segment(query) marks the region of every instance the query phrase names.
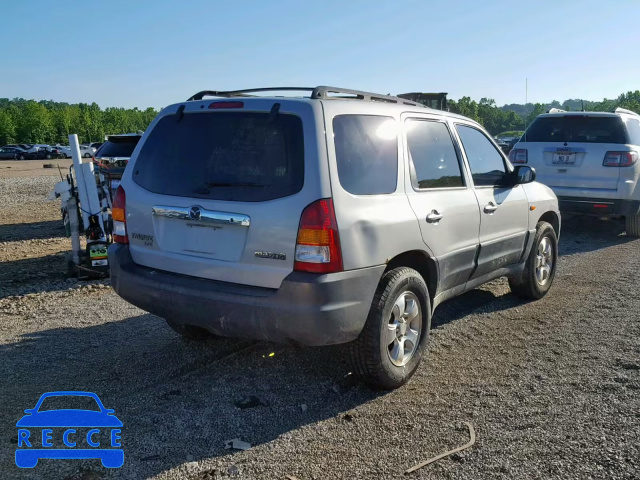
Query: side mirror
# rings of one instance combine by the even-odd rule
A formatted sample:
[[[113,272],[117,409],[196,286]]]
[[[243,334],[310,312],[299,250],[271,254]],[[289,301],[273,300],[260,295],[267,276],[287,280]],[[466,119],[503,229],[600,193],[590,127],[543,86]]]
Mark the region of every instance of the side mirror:
[[[516,185],[523,184],[527,184],[535,181],[536,177],[536,173],[535,169],[529,166],[525,165],[519,165],[515,167],[513,173],[513,184]]]
[[[33,414],[35,409],[26,409],[25,408],[24,413],[29,414]]]

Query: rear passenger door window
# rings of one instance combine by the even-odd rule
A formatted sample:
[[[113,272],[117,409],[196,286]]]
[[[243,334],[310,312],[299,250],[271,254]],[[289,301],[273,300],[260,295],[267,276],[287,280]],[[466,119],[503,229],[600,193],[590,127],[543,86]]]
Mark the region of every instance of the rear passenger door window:
[[[407,142],[409,154],[411,179],[414,189],[447,188],[464,187],[464,181],[457,151],[453,143],[450,132],[446,124],[442,122],[420,119],[410,119],[405,122],[407,134]]]
[[[484,133],[477,129],[466,125],[457,124],[456,128],[467,158],[474,183],[477,186],[500,186],[505,185],[508,172],[502,155]]]
[[[397,128],[396,120],[391,117],[368,115],[337,115],[333,120],[334,140],[339,181],[343,189],[354,195],[368,195],[389,194],[395,192],[397,184],[398,166],[398,151]]]

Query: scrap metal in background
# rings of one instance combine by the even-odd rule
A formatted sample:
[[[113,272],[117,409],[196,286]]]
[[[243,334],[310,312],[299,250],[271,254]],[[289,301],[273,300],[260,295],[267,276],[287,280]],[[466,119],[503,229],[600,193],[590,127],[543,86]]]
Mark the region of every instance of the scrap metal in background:
[[[60,198],[63,221],[68,234],[71,238],[72,248],[71,254],[67,260],[68,274],[83,279],[101,278],[108,276],[109,272],[107,249],[112,240],[111,196],[103,175],[95,171],[92,161],[83,164],[77,134],[69,135],[73,165],[70,169],[66,179],[56,184],[54,191],[50,198]],[[81,234],[85,237],[87,247],[83,250],[81,246]]]
[[[447,93],[445,92],[433,93],[414,92],[410,93],[398,94],[397,97],[423,104],[428,107],[444,111],[448,111],[447,102]]]

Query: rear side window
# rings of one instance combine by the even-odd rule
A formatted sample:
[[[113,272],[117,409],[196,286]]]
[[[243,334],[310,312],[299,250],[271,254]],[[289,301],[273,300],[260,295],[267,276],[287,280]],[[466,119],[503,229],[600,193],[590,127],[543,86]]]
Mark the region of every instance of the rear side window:
[[[355,195],[366,195],[387,194],[395,192],[397,183],[398,160],[397,125],[395,120],[390,117],[365,115],[340,115],[333,119],[334,138],[339,180],[341,185],[346,191]]]
[[[555,116],[539,117],[532,123],[523,136],[523,141],[530,142],[562,142],[591,143],[615,143],[622,144],[627,143],[624,125],[621,118],[617,116],[585,116],[575,115]]]
[[[127,138],[122,137],[117,139],[110,140],[104,143],[96,152],[95,156],[100,157],[125,157],[130,158],[136,146],[140,139],[138,136],[132,136]]]
[[[464,150],[468,160],[474,183],[477,186],[498,186],[504,184],[505,178],[507,174],[504,161],[502,156],[486,135],[479,130],[465,125],[456,125]]]
[[[627,118],[625,122],[627,127],[627,131],[629,139],[629,143],[640,147],[640,119],[634,118]]]
[[[294,194],[301,190],[304,180],[304,156],[302,120],[298,117],[288,114],[279,114],[273,118],[269,113],[241,112],[185,113],[181,120],[175,115],[166,116],[159,121],[146,140],[137,158],[133,175],[134,181],[147,190],[167,195],[218,200],[257,202],[280,198]]]
[[[406,121],[407,135],[407,140],[410,156],[412,169],[411,174],[411,180],[414,188],[435,188],[460,187],[464,185],[458,156],[454,147],[448,127],[444,123],[417,119],[410,119]]]

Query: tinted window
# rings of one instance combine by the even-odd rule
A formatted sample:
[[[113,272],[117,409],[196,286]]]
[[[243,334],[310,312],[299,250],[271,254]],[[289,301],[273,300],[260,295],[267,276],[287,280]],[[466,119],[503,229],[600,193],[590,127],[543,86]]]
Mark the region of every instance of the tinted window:
[[[474,128],[462,125],[457,125],[456,127],[468,160],[473,179],[475,186],[500,185],[504,180],[506,173],[505,163],[502,156],[487,137],[480,131]]]
[[[73,409],[95,411],[100,411],[99,406],[94,398],[86,396],[72,395],[65,395],[63,396],[51,396],[44,399],[38,410],[40,412],[56,410]]]
[[[397,130],[396,121],[389,117],[361,115],[339,115],[333,119],[334,138],[339,179],[342,187],[350,193],[357,195],[368,195],[393,193],[396,189],[397,179],[397,165],[398,157]]]
[[[270,117],[269,113],[227,112],[186,113],[180,121],[176,115],[167,116],[161,119],[146,139],[137,159],[133,175],[134,181],[144,188],[153,192],[185,197],[238,201],[265,201],[294,194],[302,188],[304,177],[304,153],[302,120],[296,116],[285,114]]]
[[[438,122],[411,119],[406,122],[408,147],[412,166],[411,179],[415,188],[430,188],[459,187],[464,185],[457,154],[446,124]]]
[[[626,121],[627,131],[629,139],[629,143],[635,145],[640,145],[640,120],[636,118],[627,118]]]
[[[616,116],[583,116],[575,115],[555,116],[539,117],[530,125],[523,137],[523,141],[530,142],[568,142],[591,143],[627,143],[624,126],[620,117]]]
[[[130,158],[140,138],[139,136],[132,136],[130,137],[113,137],[102,145],[95,153],[95,157],[125,157]],[[86,146],[83,146],[82,149],[90,149]]]

